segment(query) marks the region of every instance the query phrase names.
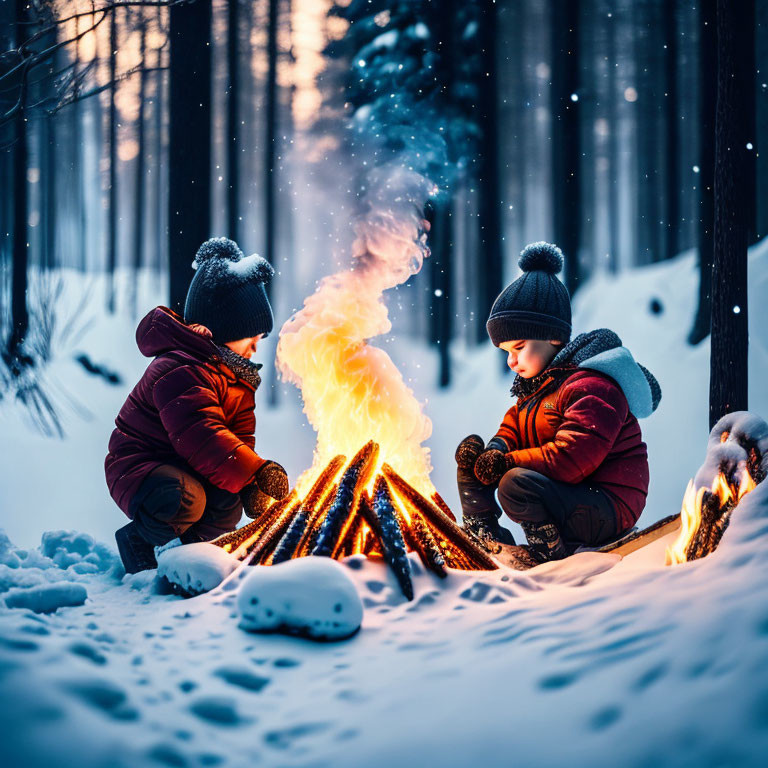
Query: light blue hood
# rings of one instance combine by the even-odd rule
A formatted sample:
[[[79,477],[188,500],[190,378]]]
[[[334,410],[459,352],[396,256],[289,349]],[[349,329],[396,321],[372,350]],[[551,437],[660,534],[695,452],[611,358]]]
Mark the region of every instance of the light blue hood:
[[[637,419],[645,418],[651,415],[654,410],[653,398],[650,384],[643,370],[634,359],[629,349],[623,346],[619,346],[599,353],[580,363],[579,367],[598,371],[607,375],[614,379],[621,388],[628,402],[630,410]]]

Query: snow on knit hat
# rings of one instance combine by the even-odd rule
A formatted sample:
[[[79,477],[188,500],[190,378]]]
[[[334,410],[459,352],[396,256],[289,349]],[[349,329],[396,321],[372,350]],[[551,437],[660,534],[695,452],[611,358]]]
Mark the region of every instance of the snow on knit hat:
[[[494,302],[486,327],[492,342],[497,346],[506,341],[530,339],[569,341],[571,333],[571,311],[570,298],[566,287],[556,276],[563,266],[563,254],[557,246],[546,242],[534,242],[522,249],[519,261],[523,274],[504,289]]]
[[[223,237],[209,239],[201,245],[192,264],[196,271],[188,290],[184,312],[184,321],[190,324],[200,323],[211,330],[214,341],[220,344],[270,333],[274,323],[272,311],[265,289],[265,283],[274,276],[274,270],[268,262],[256,254],[246,257],[234,241]]]

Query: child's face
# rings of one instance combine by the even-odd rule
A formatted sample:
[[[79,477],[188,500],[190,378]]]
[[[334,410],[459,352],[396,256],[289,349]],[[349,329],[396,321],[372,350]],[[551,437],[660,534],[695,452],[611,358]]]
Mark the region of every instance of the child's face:
[[[503,342],[499,346],[508,354],[507,363],[509,368],[524,378],[531,378],[539,374],[548,366],[562,346],[559,342],[540,340],[514,340]]]
[[[244,338],[239,340],[228,342],[225,345],[237,354],[248,359],[256,352],[258,343],[263,338],[263,334],[257,335],[259,336]]]

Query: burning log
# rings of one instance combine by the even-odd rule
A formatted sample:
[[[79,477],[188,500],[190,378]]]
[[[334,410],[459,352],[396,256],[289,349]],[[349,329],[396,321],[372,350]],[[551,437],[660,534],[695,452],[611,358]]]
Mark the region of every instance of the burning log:
[[[297,557],[302,557],[310,555],[315,545],[324,520],[336,496],[338,488],[338,484],[332,485],[315,514],[311,519],[300,544],[297,550]]]
[[[392,569],[403,593],[409,600],[413,599],[413,589],[405,544],[396,512],[383,477],[379,476],[374,493],[373,509],[366,495],[361,500],[361,509],[365,508],[364,515],[381,541],[384,558]]]
[[[440,494],[436,490],[432,495],[431,500],[440,511],[453,521],[454,521],[455,523],[456,519],[452,512]]]
[[[699,559],[713,552],[718,546],[736,508],[742,498],[766,478],[765,458],[754,441],[750,440],[742,433],[733,434],[726,430],[719,433],[719,442],[724,448],[720,453],[720,446],[716,444],[714,457],[722,456],[711,488],[701,487],[696,492],[692,481],[686,492],[681,513],[681,532],[672,546],[667,548],[667,564],[673,564]],[[731,449],[725,444],[731,443]]]
[[[220,537],[212,542],[253,564],[277,564],[286,560],[311,554],[339,559],[352,554],[382,557],[392,569],[405,596],[410,600],[414,597],[407,552],[415,551],[427,568],[443,578],[448,567],[470,570],[494,570],[499,566],[457,523],[441,496],[435,492],[429,501],[387,463],[377,472],[379,445],[370,440],[346,465],[344,456],[336,456],[319,475],[302,502],[293,491],[288,498],[269,507],[255,520],[237,531]],[[366,489],[373,486],[373,499]]]
[[[293,558],[303,541],[310,525],[316,518],[329,485],[334,479],[345,462],[345,457],[340,455],[333,459],[316,480],[306,497],[299,510],[277,545],[271,561],[273,565]]]
[[[211,542],[223,548],[229,552],[235,552],[243,545],[256,540],[277,518],[287,507],[296,501],[296,495],[294,491],[285,498],[271,505],[259,518],[236,530],[220,536]]]
[[[468,534],[453,521],[434,507],[391,467],[385,463],[382,468],[382,472],[392,486],[400,496],[406,500],[413,511],[424,519],[426,523],[434,528],[464,554],[475,570],[494,570],[499,567],[492,558],[477,544],[470,538]]]
[[[238,549],[235,555],[250,556],[251,564],[259,564],[268,558],[292,521],[299,508],[299,504],[294,502],[283,509],[280,513],[276,515],[273,523],[254,541],[247,542]]]
[[[336,544],[344,539],[364,486],[370,478],[378,452],[378,447],[372,440],[362,448],[354,458],[342,478],[333,503],[327,513],[322,525],[312,555],[332,557]]]

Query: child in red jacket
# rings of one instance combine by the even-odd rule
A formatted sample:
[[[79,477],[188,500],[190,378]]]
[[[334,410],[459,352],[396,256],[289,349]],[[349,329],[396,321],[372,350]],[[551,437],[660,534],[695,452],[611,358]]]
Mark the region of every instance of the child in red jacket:
[[[548,243],[533,243],[523,250],[519,263],[524,274],[505,289],[495,301],[486,327],[492,342],[507,353],[509,367],[517,373],[511,392],[517,399],[488,445],[477,435],[469,435],[457,447],[458,482],[465,527],[486,541],[515,544],[510,532],[497,523],[501,513],[496,501],[496,491],[503,511],[523,527],[531,552],[539,561],[561,559],[581,545],[598,546],[615,539],[633,527],[645,504],[649,481],[648,457],[637,419],[647,416],[657,408],[662,393],[656,379],[635,361],[614,332],[601,328],[571,340],[571,307],[567,289],[556,276],[564,264],[561,250]]]
[[[113,499],[132,521],[116,532],[116,542],[127,573],[156,567],[154,549],[178,537],[185,543],[208,540],[235,528],[241,517],[244,497],[248,513],[263,506],[268,497],[280,499],[288,493],[288,477],[281,465],[264,459],[255,452],[254,394],[260,383],[259,365],[250,361],[260,339],[273,329],[273,315],[263,284],[275,274],[270,264],[256,255],[245,257],[234,241],[216,237],[202,244],[192,265],[197,269],[187,294],[183,318],[164,306],[152,310],[140,323],[135,337],[142,354],[154,358],[118,413],[105,462],[106,480]]]

